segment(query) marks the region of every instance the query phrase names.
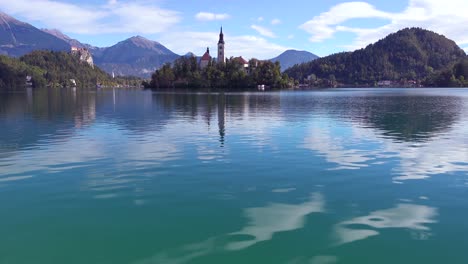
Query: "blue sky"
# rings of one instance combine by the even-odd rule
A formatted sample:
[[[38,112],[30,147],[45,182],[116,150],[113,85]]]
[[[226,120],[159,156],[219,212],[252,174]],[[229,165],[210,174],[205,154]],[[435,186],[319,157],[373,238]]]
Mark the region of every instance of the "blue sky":
[[[333,53],[358,49],[378,40],[402,28],[416,26],[433,30],[455,40],[463,48],[468,51],[468,17],[465,13],[468,8],[468,0],[397,0],[391,1],[377,0],[356,2],[331,0],[316,1],[306,0],[291,0],[282,2],[237,0],[199,0],[195,1],[179,0],[132,0],[0,0],[0,10],[40,28],[55,28],[80,41],[101,47],[110,46],[131,36],[140,35],[152,40],[158,41],[176,53],[183,54],[190,51],[200,55],[205,51],[207,46],[214,50],[217,42],[219,27],[223,26],[225,35],[227,56],[240,56],[263,59],[274,57],[287,49],[307,50],[323,57]]]

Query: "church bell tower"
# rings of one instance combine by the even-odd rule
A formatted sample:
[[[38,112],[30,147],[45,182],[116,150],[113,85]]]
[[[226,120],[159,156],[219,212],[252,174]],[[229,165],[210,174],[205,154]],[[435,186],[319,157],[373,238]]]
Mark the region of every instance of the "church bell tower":
[[[221,27],[220,33],[219,36],[218,49],[218,53],[217,62],[220,63],[224,63],[225,61],[225,57],[224,48],[225,44],[224,39],[224,35]]]

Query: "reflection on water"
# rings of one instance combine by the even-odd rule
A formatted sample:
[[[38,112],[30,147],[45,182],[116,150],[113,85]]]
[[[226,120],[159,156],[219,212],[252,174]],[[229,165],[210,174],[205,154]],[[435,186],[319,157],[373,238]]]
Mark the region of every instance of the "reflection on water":
[[[186,263],[206,256],[212,254],[219,254],[227,251],[234,251],[241,250],[254,245],[263,241],[272,240],[274,233],[283,232],[299,229],[303,227],[306,216],[312,213],[320,213],[324,211],[324,199],[320,193],[311,194],[310,200],[301,204],[271,204],[265,207],[251,208],[245,209],[245,214],[249,220],[247,226],[238,232],[231,233],[216,237],[212,237],[204,241],[185,245],[179,248],[169,250],[165,252],[157,254],[143,260],[139,260],[134,264],[166,263],[173,264]],[[321,256],[312,259],[316,261],[331,261],[334,257],[325,256]],[[233,240],[246,240],[244,241],[237,241],[233,242]],[[332,262],[323,262],[326,263],[334,263]]]
[[[399,164],[393,168],[394,174],[393,178],[396,182],[415,179],[424,179],[434,175],[458,171],[466,171],[468,163],[468,141],[466,136],[468,132],[468,126],[459,124],[450,129],[450,134],[433,135],[430,141],[424,142],[405,142],[396,142],[379,131],[343,122],[338,122],[328,119],[311,122],[308,134],[304,142],[305,148],[318,152],[326,158],[328,162],[338,165],[332,169],[357,169],[374,165],[380,165],[390,158],[399,159]]]
[[[158,93],[117,89],[86,93],[64,89],[52,89],[0,94],[0,202],[1,226],[0,263],[232,263],[322,263],[363,263],[354,258],[358,255],[385,263],[402,263],[412,256],[427,256],[423,263],[440,263],[437,252],[449,252],[454,263],[466,263],[468,259],[461,245],[467,244],[468,228],[464,226],[468,181],[468,90],[399,89],[370,90],[364,89],[266,93]],[[401,250],[401,243],[409,249],[400,255],[377,256],[373,253]]]
[[[378,235],[379,233],[378,229],[397,228],[420,231],[421,232],[425,232],[422,237],[426,237],[430,235],[430,228],[424,224],[436,223],[437,209],[435,208],[421,205],[409,204],[399,204],[394,208],[375,211],[366,216],[354,218],[350,220],[339,223],[336,227],[335,231],[338,238],[338,244],[342,244],[349,243]],[[374,229],[363,229],[362,225],[365,227]]]
[[[338,258],[334,256],[317,256],[313,258],[312,258],[309,263],[312,264],[333,264],[338,262]]]
[[[230,234],[233,235],[245,235],[249,236],[249,239],[245,241],[232,242],[228,244],[227,249],[232,250],[240,250],[246,248],[262,241],[268,240],[272,238],[274,233],[288,231],[302,228],[304,224],[304,219],[306,215],[313,213],[319,213],[324,211],[324,200],[321,194],[316,193],[312,195],[310,201],[298,205],[282,204],[271,204],[265,207],[253,208],[249,208],[245,209],[245,214],[249,221],[248,225],[241,230]]]

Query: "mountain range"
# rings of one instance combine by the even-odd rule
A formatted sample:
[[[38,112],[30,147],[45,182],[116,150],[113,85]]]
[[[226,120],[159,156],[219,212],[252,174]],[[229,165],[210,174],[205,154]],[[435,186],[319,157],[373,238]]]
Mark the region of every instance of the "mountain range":
[[[85,48],[89,50],[93,56],[96,65],[109,73],[113,73],[116,75],[135,76],[147,78],[157,69],[166,63],[171,63],[181,56],[170,50],[160,43],[145,38],[140,36],[135,36],[120,42],[110,47],[97,47],[83,43],[64,34],[56,29],[39,29],[27,23],[22,22],[4,13],[0,12],[0,54],[7,55],[13,57],[18,57],[36,50],[69,51],[71,47]],[[299,51],[289,50],[275,58],[271,59],[273,61],[279,61],[284,70],[296,64],[305,62],[318,58],[314,54],[304,51]]]

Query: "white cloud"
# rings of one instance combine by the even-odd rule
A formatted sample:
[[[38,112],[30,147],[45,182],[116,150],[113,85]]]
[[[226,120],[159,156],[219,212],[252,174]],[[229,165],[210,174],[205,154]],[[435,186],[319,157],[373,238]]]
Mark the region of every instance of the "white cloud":
[[[221,14],[218,14],[206,12],[200,12],[196,14],[195,18],[200,21],[210,21],[221,20],[225,20],[230,18],[230,15],[225,13]]]
[[[363,2],[350,2],[339,4],[333,7],[327,12],[323,13],[300,26],[304,30],[312,35],[309,41],[315,42],[319,42],[332,37],[335,32],[337,31],[335,26],[354,18],[391,18],[390,14],[378,10],[370,4]]]
[[[252,25],[251,28],[255,30],[261,35],[266,37],[275,38],[276,36],[271,30],[261,26],[257,25]]]
[[[225,51],[227,57],[236,56],[242,56],[247,59],[249,58],[268,59],[272,58],[290,48],[270,42],[264,38],[250,35],[241,35],[235,36],[229,35],[229,31],[225,30],[225,34],[224,38],[226,42]],[[198,55],[203,54],[209,46],[211,51],[215,51],[219,36],[219,32],[169,32],[162,35],[160,39],[160,42],[173,51],[180,54],[184,54],[190,51]],[[180,41],[180,36],[184,36],[186,39],[190,39],[190,42]]]
[[[39,0],[35,1],[23,0],[8,1],[6,0],[0,0],[0,8],[10,14],[23,17],[30,21],[37,21],[43,23],[47,27],[52,28],[56,28],[68,33],[89,34],[116,33],[136,33],[151,34],[163,32],[180,21],[181,17],[178,12],[161,8],[147,2],[125,2],[113,0],[108,1],[106,5],[93,6],[79,5],[49,0]]]
[[[271,22],[272,25],[277,25],[282,23],[283,22],[279,19],[273,19]]]
[[[361,48],[405,27],[422,27],[443,34],[456,41],[459,45],[468,44],[468,35],[464,34],[468,31],[468,18],[463,11],[468,9],[468,2],[464,0],[448,0],[444,1],[432,0],[410,0],[408,6],[400,12],[393,13],[380,10],[369,4],[364,2],[351,2],[339,4],[333,7],[328,11],[317,16],[299,27],[311,34],[310,41],[315,42],[320,42],[333,37],[338,32],[348,32],[355,33],[356,37],[353,43],[347,46],[348,49],[354,49]],[[358,18],[375,18],[388,20],[388,23],[383,26],[372,28],[356,28],[343,26],[345,22]]]
[[[259,22],[260,22],[264,21],[264,17],[260,16],[262,17],[258,17],[257,20]]]

